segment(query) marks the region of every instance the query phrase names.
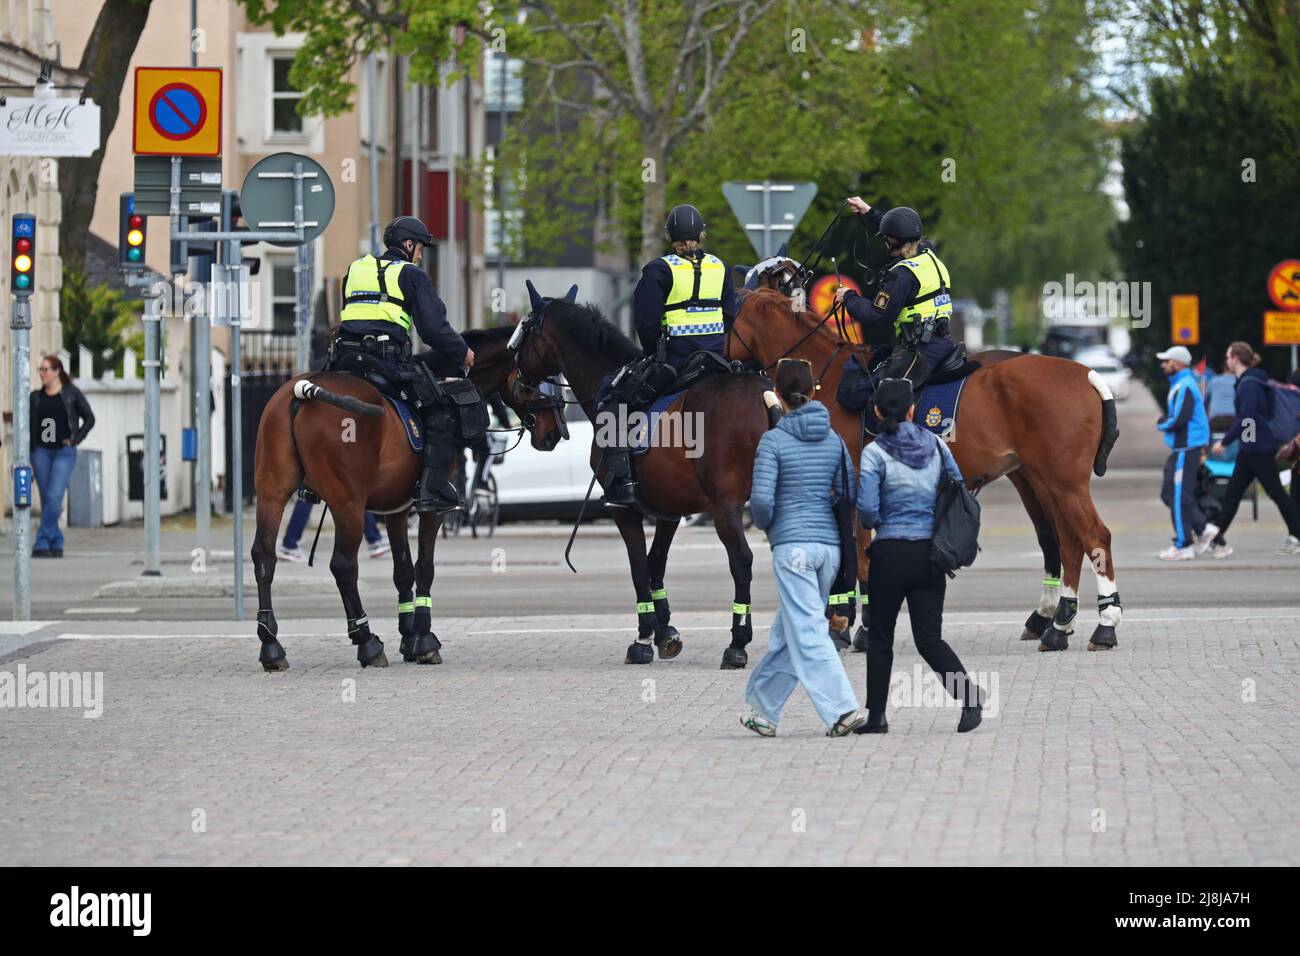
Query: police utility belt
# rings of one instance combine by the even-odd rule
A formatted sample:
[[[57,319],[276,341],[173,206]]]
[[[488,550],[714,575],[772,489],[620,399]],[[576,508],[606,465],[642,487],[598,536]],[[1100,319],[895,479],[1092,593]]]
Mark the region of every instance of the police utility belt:
[[[404,337],[398,338],[385,334],[360,334],[343,329],[334,338],[330,345],[329,356],[331,367],[335,366],[335,360],[345,351],[356,351],[381,359],[406,360],[412,355],[410,341]]]
[[[913,347],[917,345],[927,344],[937,337],[948,337],[950,333],[950,320],[948,316],[931,318],[923,321],[914,321],[902,325],[900,329],[900,341],[906,347]]]

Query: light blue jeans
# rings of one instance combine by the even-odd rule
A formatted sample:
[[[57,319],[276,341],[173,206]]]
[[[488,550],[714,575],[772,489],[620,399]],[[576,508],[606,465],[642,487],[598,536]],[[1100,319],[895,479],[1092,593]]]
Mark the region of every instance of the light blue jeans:
[[[803,685],[824,724],[831,727],[841,716],[860,707],[830,635],[824,612],[829,591],[839,567],[839,547],[816,543],[775,545],[772,549],[774,574],[779,598],[778,612],[770,634],[768,651],[750,675],[745,697],[756,713],[777,725],[787,701],[798,683]]]
[[[64,501],[76,463],[77,453],[75,446],[65,445],[55,449],[33,444],[31,448],[31,459],[35,480],[40,493],[41,505],[41,518],[33,546],[34,550],[51,549],[63,549],[65,542],[58,524]]]

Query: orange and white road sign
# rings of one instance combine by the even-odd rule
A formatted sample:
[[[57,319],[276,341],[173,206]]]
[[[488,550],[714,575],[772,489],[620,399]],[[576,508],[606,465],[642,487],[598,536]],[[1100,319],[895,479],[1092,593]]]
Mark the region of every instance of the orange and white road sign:
[[[135,85],[133,127],[133,152],[138,155],[193,156],[217,156],[221,155],[222,71],[218,68],[178,68],[138,67],[135,72]]]
[[[1271,299],[1280,309],[1291,311],[1300,311],[1300,259],[1289,259],[1278,263],[1270,272],[1268,280],[1268,291]]]
[[[1263,340],[1263,345],[1300,345],[1300,312],[1290,311],[1269,311],[1264,313]]]

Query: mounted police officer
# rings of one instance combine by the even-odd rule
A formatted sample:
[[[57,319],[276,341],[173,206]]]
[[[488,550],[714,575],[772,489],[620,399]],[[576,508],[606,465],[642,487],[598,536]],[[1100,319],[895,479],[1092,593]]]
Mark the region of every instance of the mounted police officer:
[[[866,331],[879,331],[892,325],[897,343],[873,372],[863,368],[856,358],[846,365],[837,397],[841,405],[855,412],[869,407],[877,382],[890,378],[908,378],[918,390],[930,373],[948,358],[955,346],[949,328],[953,311],[949,273],[928,239],[924,238],[921,217],[910,207],[897,207],[885,212],[870,206],[858,196],[847,200],[855,213],[867,216],[867,223],[883,238],[893,262],[882,270],[880,285],[871,299],[843,287],[836,291],[836,299]]]
[[[382,236],[386,250],[381,256],[365,255],[350,264],[343,288],[344,304],[330,366],[365,376],[378,363],[388,381],[387,391],[410,398],[424,421],[424,466],[413,506],[417,512],[432,511],[442,514],[456,509],[462,503],[448,476],[457,441],[455,411],[442,399],[435,375],[462,372],[473,365],[474,353],[447,320],[446,308],[427,273],[419,267],[424,249],[434,241],[421,220],[405,215],[390,221]],[[430,350],[412,357],[410,335],[413,325]]]
[[[735,318],[737,303],[729,268],[717,257],[703,251],[701,244],[706,234],[701,212],[691,204],[676,205],[668,214],[665,230],[673,251],[646,263],[633,296],[634,326],[643,351],[657,361],[658,369],[640,359],[648,373],[660,372],[657,381],[665,388],[698,352],[710,352],[720,359],[719,367],[725,364],[725,324]],[[637,494],[627,447],[609,446],[603,448],[602,462],[597,474],[604,490],[606,503],[613,506],[634,506]],[[628,401],[627,393],[617,385],[630,370],[625,368],[602,383],[596,395],[598,412],[616,414],[619,403]]]

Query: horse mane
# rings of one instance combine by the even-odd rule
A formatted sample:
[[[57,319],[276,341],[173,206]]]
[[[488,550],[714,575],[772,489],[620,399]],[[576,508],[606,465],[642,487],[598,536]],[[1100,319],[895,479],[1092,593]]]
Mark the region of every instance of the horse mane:
[[[513,333],[515,327],[511,325],[504,325],[485,329],[477,328],[464,330],[461,334],[471,349],[477,351],[484,346],[497,342],[505,343]]]
[[[565,299],[554,299],[548,305],[545,315],[547,321],[555,322],[573,342],[597,356],[608,356],[624,363],[642,355],[641,349],[603,316],[598,307],[591,303],[578,304],[569,302]]]

